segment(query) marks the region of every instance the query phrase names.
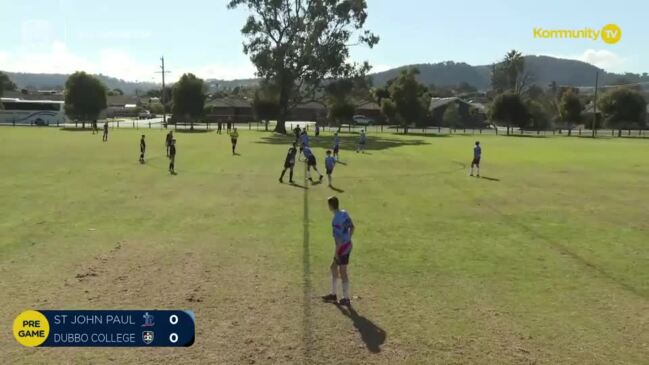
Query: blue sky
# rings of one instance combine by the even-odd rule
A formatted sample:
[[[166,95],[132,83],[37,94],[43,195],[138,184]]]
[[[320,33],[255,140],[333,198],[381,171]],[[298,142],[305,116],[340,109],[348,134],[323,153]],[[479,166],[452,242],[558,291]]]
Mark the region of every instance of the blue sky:
[[[225,0],[145,1],[35,0],[0,0],[0,70],[31,72],[72,72],[79,69],[138,81],[157,81],[160,76],[155,74],[160,56],[164,54],[172,81],[185,72],[193,72],[204,78],[230,78],[254,77],[254,68],[242,51],[240,29],[246,17],[246,10],[227,10]],[[368,27],[381,37],[381,42],[372,50],[361,48],[352,50],[353,59],[357,61],[367,60],[378,70],[408,64],[451,60],[477,64],[488,64],[498,60],[512,47],[527,54],[543,54],[587,61],[610,71],[649,72],[648,28],[643,24],[649,9],[649,2],[630,1],[624,6],[622,2],[598,1],[519,1],[500,0],[484,1],[368,0]],[[619,44],[609,45],[600,40],[570,39],[533,39],[533,28],[556,29],[598,29],[609,23],[616,23],[624,33]]]

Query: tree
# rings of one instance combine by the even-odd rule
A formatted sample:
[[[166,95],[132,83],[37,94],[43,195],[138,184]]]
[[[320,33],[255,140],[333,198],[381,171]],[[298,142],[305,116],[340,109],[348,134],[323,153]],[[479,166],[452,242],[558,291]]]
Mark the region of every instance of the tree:
[[[193,73],[185,73],[173,87],[172,97],[173,103],[172,108],[172,112],[174,120],[182,120],[189,121],[193,131],[195,120],[201,116],[203,112],[205,102],[204,83],[202,79],[198,78]]]
[[[106,92],[106,88],[99,79],[82,71],[70,75],[65,84],[65,110],[67,115],[72,119],[82,121],[82,128],[85,128],[85,122],[97,119],[101,111],[107,107]]]
[[[525,70],[525,59],[519,51],[512,50],[506,54],[503,60],[500,64],[492,66],[491,83],[493,89],[499,92],[508,91],[515,93],[522,93],[529,85],[532,80],[532,75]]]
[[[388,87],[379,87],[374,89],[372,93],[376,102],[380,107],[382,104],[382,100],[390,98],[390,94],[387,88]]]
[[[114,95],[124,95],[124,92],[119,88],[114,88],[112,91]]]
[[[355,85],[359,81],[350,79],[341,79],[328,83],[324,88],[325,98],[328,108],[328,117],[339,129],[344,121],[351,121],[355,111],[355,105],[352,103],[351,98],[354,91]]]
[[[509,135],[512,126],[517,126],[520,128],[525,128],[528,124],[530,117],[526,106],[519,95],[512,92],[507,92],[497,95],[492,104],[490,112],[490,118],[494,121],[504,123],[507,128],[507,135]]]
[[[635,90],[624,87],[612,90],[604,95],[598,105],[605,116],[607,124],[611,127],[618,129],[618,135],[621,136],[621,129],[625,128],[644,127],[646,124],[646,107],[647,103],[642,94]]]
[[[228,6],[231,10],[244,5],[251,12],[241,31],[246,38],[243,49],[256,67],[258,76],[276,85],[279,90],[279,112],[276,132],[286,133],[285,122],[291,109],[305,101],[315,99],[325,79],[347,78],[356,75],[365,74],[370,68],[366,62],[361,65],[348,63],[351,37],[358,36],[355,45],[366,45],[371,48],[379,41],[378,37],[364,28],[367,15],[367,4],[365,0],[296,0],[292,1],[272,0],[230,0]]]
[[[568,135],[570,136],[575,124],[581,121],[581,113],[583,108],[580,100],[576,93],[571,90],[567,90],[561,97],[560,109],[560,113],[562,121],[567,124],[569,130]]]
[[[9,79],[8,75],[2,72],[0,72],[0,97],[3,95],[5,90],[8,91],[15,91],[17,88],[16,84]]]
[[[444,112],[443,117],[443,121],[444,125],[450,128],[457,128],[461,124],[462,120],[457,103],[453,102],[449,103]]]
[[[385,117],[388,124],[394,124],[397,120],[397,113],[396,106],[392,100],[390,99],[385,99],[381,105],[381,112],[384,116]]]
[[[455,91],[456,94],[468,94],[477,92],[477,88],[465,81],[463,81],[458,84],[454,91]]]
[[[528,110],[529,114],[530,122],[530,127],[534,130],[540,131],[541,130],[547,130],[552,128],[552,121],[551,115],[548,111],[546,105],[536,100],[528,100],[526,106]]]
[[[261,87],[256,90],[253,99],[252,105],[253,111],[257,118],[265,122],[265,130],[268,131],[269,121],[270,119],[276,120],[279,113],[279,103],[277,89],[274,85],[270,85],[265,83],[262,83]]]
[[[420,71],[414,67],[403,71],[390,85],[389,90],[391,98],[395,105],[398,119],[404,127],[404,133],[408,133],[408,126],[412,123],[418,125],[423,123],[428,113],[428,107],[430,102],[430,98],[427,92],[427,88],[418,82],[416,78]]]
[[[154,102],[149,105],[149,109],[151,113],[159,115],[159,114],[163,114],[164,110],[164,106],[160,103],[158,102]]]

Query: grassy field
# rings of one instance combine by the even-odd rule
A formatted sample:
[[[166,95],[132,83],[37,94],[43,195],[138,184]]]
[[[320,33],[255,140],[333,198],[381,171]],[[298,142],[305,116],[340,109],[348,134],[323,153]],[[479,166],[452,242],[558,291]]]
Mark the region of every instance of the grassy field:
[[[1,363],[180,363],[265,364],[269,363],[494,364],[647,364],[649,357],[649,188],[648,140],[623,139],[483,137],[483,180],[466,176],[475,137],[370,135],[368,154],[350,153],[355,136],[343,137],[342,160],[334,175],[337,193],[324,184],[306,187],[302,165],[297,170],[298,186],[277,183],[289,139],[265,133],[241,131],[240,156],[230,155],[228,136],[211,133],[178,133],[177,177],[167,174],[162,131],[146,131],[149,147],[146,166],[137,163],[139,130],[112,130],[108,144],[87,132],[29,128],[1,128],[0,133],[0,205],[3,211],[0,226],[0,355]],[[16,314],[25,309],[193,309],[197,317],[197,343],[183,349],[56,349],[19,347],[9,329]],[[333,251],[326,197],[337,194],[357,225],[350,270],[354,310],[347,311],[318,299],[329,290],[328,268]],[[320,165],[331,137],[327,135],[313,141]]]

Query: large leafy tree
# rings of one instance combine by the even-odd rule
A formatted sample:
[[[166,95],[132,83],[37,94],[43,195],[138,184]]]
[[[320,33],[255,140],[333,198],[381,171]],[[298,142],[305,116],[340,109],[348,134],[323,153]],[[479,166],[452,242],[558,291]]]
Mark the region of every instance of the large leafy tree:
[[[517,126],[520,128],[524,128],[528,125],[530,118],[528,110],[520,95],[510,92],[506,92],[496,96],[491,106],[490,115],[491,120],[504,124],[507,128],[507,134],[509,135],[512,126]]]
[[[253,112],[258,119],[264,121],[266,130],[268,130],[269,120],[276,120],[279,113],[279,108],[278,91],[275,86],[267,83],[263,83],[255,92],[252,104]]]
[[[67,115],[72,119],[82,121],[82,128],[85,128],[85,122],[97,119],[99,115],[107,106],[106,87],[99,79],[82,71],[73,74],[69,76],[65,84],[65,110]]]
[[[390,124],[394,124],[397,120],[397,111],[396,106],[392,100],[390,99],[384,99],[382,103],[381,104],[381,112],[382,114],[385,118],[387,123]]]
[[[413,123],[419,125],[423,123],[428,114],[428,108],[430,101],[427,88],[417,81],[416,77],[419,73],[419,70],[415,68],[411,68],[403,70],[399,76],[390,83],[389,90],[391,98],[395,105],[398,119],[404,127],[404,132],[408,133],[408,126]]]
[[[172,94],[173,103],[172,108],[172,112],[174,120],[178,120],[189,121],[192,129],[197,118],[199,118],[203,113],[205,101],[205,86],[203,80],[191,73],[187,73],[182,75],[179,81],[174,84]]]
[[[299,104],[317,97],[321,90],[323,81],[327,79],[347,78],[354,75],[367,73],[369,66],[366,62],[361,65],[348,62],[350,43],[372,47],[378,42],[379,38],[364,27],[367,16],[367,2],[363,0],[229,0],[228,8],[247,7],[250,14],[241,32],[245,37],[244,52],[250,56],[259,76],[277,85],[279,92],[279,112],[276,132],[286,133],[285,122],[290,110]]]
[[[567,91],[563,93],[561,97],[560,108],[560,115],[562,120],[568,127],[570,136],[575,124],[579,123],[581,120],[582,104],[577,94],[571,90],[567,90]]]
[[[610,127],[618,129],[618,135],[621,135],[621,129],[628,128],[644,127],[646,124],[646,107],[647,103],[642,94],[635,90],[625,87],[621,87],[613,90],[605,94],[600,101],[600,110],[604,113],[607,123]]]
[[[350,122],[352,120],[355,110],[355,106],[352,99],[359,92],[356,90],[357,80],[349,79],[340,79],[329,83],[324,87],[325,95],[325,99],[328,109],[328,117],[339,129],[344,121]]]

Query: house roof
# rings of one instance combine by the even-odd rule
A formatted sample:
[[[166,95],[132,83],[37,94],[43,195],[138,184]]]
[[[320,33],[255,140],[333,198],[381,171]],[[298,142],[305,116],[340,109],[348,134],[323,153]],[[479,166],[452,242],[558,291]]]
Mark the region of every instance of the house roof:
[[[251,108],[252,106],[251,102],[247,100],[239,98],[218,98],[210,101],[206,103],[206,107],[219,108]]]
[[[469,105],[469,106],[477,109],[484,112],[486,108],[484,104],[475,102],[470,102],[465,100],[458,97],[432,97],[431,102],[429,108],[431,111],[446,105],[453,102],[458,102]]]

